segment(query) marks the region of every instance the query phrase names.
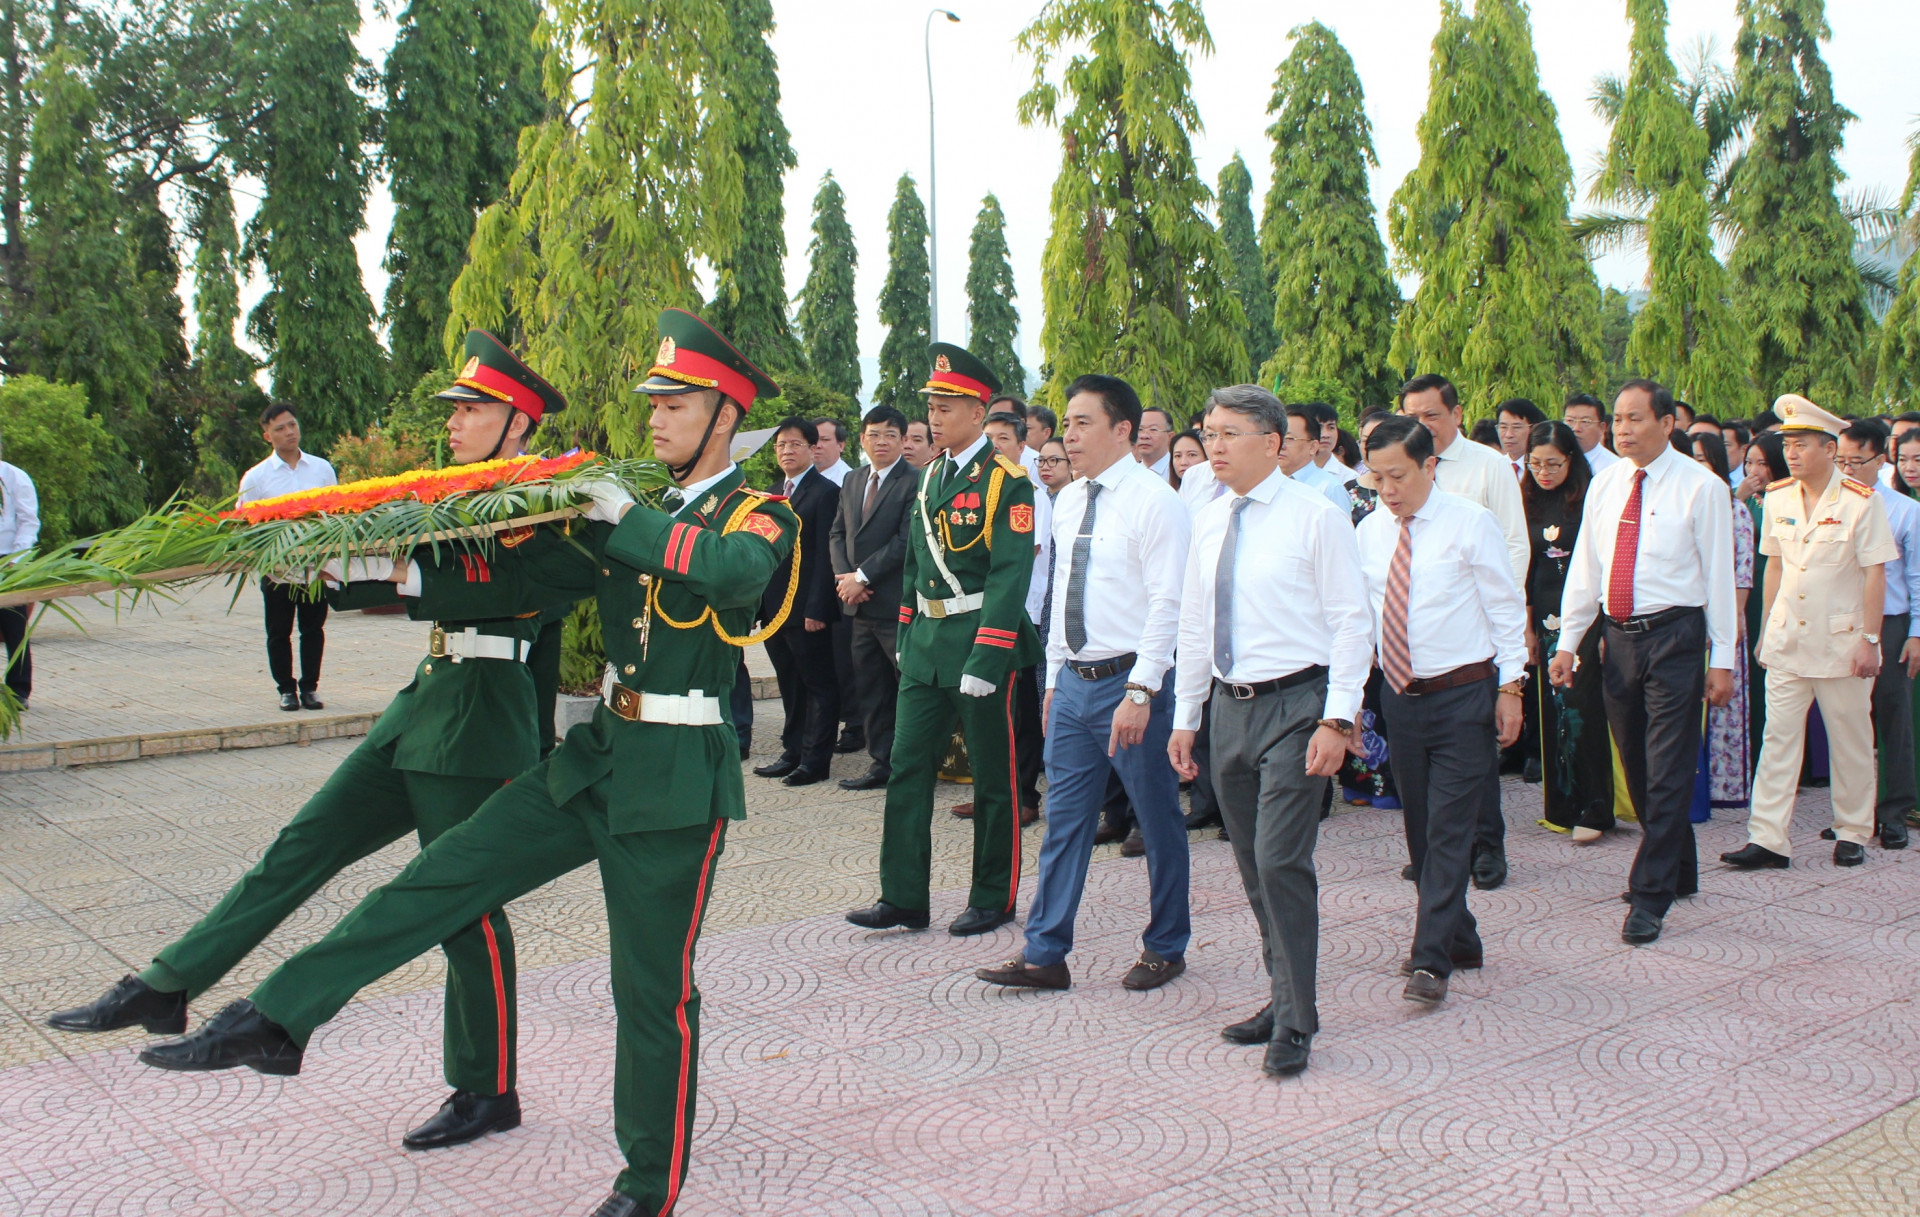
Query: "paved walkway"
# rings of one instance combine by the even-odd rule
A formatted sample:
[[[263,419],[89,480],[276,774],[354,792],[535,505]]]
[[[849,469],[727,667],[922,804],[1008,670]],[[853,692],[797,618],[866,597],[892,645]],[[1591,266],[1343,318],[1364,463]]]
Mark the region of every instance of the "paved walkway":
[[[973,982],[970,969],[1018,949],[1011,929],[983,941],[854,931],[837,914],[873,893],[879,798],[819,786],[796,792],[750,778],[750,818],[731,832],[700,955],[706,1012],[700,1123],[683,1214],[1608,1213],[1888,1213],[1920,1211],[1912,1031],[1920,988],[1920,854],[1871,854],[1867,867],[1837,871],[1816,839],[1825,798],[1803,797],[1794,870],[1750,876],[1711,869],[1657,946],[1635,950],[1619,943],[1620,891],[1634,831],[1582,851],[1533,828],[1533,788],[1507,786],[1514,877],[1501,892],[1472,894],[1491,960],[1432,1012],[1399,1000],[1412,903],[1394,816],[1346,809],[1322,833],[1321,1033],[1309,1073],[1285,1084],[1261,1078],[1258,1051],[1225,1045],[1216,1030],[1263,1001],[1252,929],[1225,844],[1195,834],[1193,970],[1163,991],[1131,995],[1116,983],[1133,954],[1145,885],[1142,865],[1103,849],[1092,870],[1070,993],[1002,993]],[[28,1214],[585,1213],[618,1168],[607,1098],[613,1024],[597,876],[584,870],[518,901],[525,1128],[463,1149],[408,1156],[394,1142],[439,1101],[437,957],[391,975],[318,1035],[300,1079],[155,1073],[132,1060],[140,1035],[57,1037],[34,1020],[137,966],[223,891],[350,745],[325,744],[9,777],[0,795],[0,1212]],[[411,854],[403,843],[347,871],[195,1010],[202,1018],[324,927]],[[936,924],[961,906],[967,828],[936,817]],[[1721,820],[1700,835],[1704,858],[1736,843],[1738,825]]]

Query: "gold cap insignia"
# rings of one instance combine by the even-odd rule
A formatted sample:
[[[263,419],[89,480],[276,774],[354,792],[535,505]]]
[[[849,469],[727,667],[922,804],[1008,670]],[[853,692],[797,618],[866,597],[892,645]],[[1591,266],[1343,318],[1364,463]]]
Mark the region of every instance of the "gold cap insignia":
[[[670,366],[674,363],[677,352],[677,347],[671,336],[662,338],[656,354],[656,364]]]
[[[468,358],[459,376],[464,379],[473,377],[480,368],[480,361],[478,356]]]
[[[1786,418],[1790,418],[1794,417],[1796,411],[1793,403],[1790,399],[1780,402],[1781,414]]]
[[[935,371],[941,373],[952,373],[952,366],[949,358],[946,354],[941,354],[936,357],[935,364]]]

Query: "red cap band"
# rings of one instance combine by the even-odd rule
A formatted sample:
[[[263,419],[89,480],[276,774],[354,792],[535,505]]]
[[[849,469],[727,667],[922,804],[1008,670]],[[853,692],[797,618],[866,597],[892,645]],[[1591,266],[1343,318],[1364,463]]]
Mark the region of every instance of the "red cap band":
[[[923,393],[975,397],[988,402],[994,393],[985,383],[952,371],[939,371],[923,389]]]
[[[540,396],[527,386],[505,373],[481,363],[476,359],[470,359],[455,383],[486,394],[528,415],[535,422],[541,421],[544,411],[544,404]]]
[[[672,350],[672,364],[655,364],[648,375],[656,375],[705,388],[714,388],[733,400],[744,410],[749,409],[757,396],[757,388],[752,379],[721,362],[685,346],[680,346]]]

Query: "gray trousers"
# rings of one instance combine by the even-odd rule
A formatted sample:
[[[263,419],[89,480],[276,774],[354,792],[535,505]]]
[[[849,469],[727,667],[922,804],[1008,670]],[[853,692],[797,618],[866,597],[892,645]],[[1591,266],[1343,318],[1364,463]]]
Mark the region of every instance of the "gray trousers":
[[[1271,978],[1271,998],[1277,1036],[1288,1030],[1309,1035],[1317,1032],[1316,983],[1318,940],[1317,881],[1313,857],[1323,796],[1330,778],[1311,778],[1305,774],[1306,749],[1324,709],[1327,680],[1323,677],[1289,689],[1239,701],[1216,682],[1210,702],[1211,756],[1214,790],[1262,941],[1263,962]]]
[[[1872,690],[1872,715],[1878,742],[1880,791],[1876,809],[1876,824],[1904,824],[1905,816],[1916,807],[1916,784],[1910,679],[1899,657],[1912,628],[1910,614],[1883,616],[1882,633],[1882,665]]]

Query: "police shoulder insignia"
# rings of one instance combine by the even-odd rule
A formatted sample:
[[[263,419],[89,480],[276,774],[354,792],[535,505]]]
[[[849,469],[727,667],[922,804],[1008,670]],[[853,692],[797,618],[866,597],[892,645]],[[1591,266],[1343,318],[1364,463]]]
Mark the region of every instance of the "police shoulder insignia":
[[[1765,489],[1770,492],[1785,487],[1792,484],[1794,479],[1790,477],[1770,483]]]
[[[997,464],[1010,475],[1024,478],[1028,475],[1025,467],[997,452],[994,458]]]
[[[1013,532],[1025,534],[1033,532],[1034,526],[1034,508],[1029,504],[1014,504],[1009,506],[1009,525]]]
[[[745,517],[740,526],[740,530],[752,533],[772,543],[776,543],[781,539],[782,530],[779,523],[766,514],[755,512]]]
[[[509,529],[498,534],[498,540],[500,544],[508,548],[514,548],[530,539],[534,535],[535,529],[531,525],[518,528]]]
[[[1843,476],[1842,485],[1848,490],[1858,495],[1870,497],[1875,493],[1873,488],[1849,476]]]

